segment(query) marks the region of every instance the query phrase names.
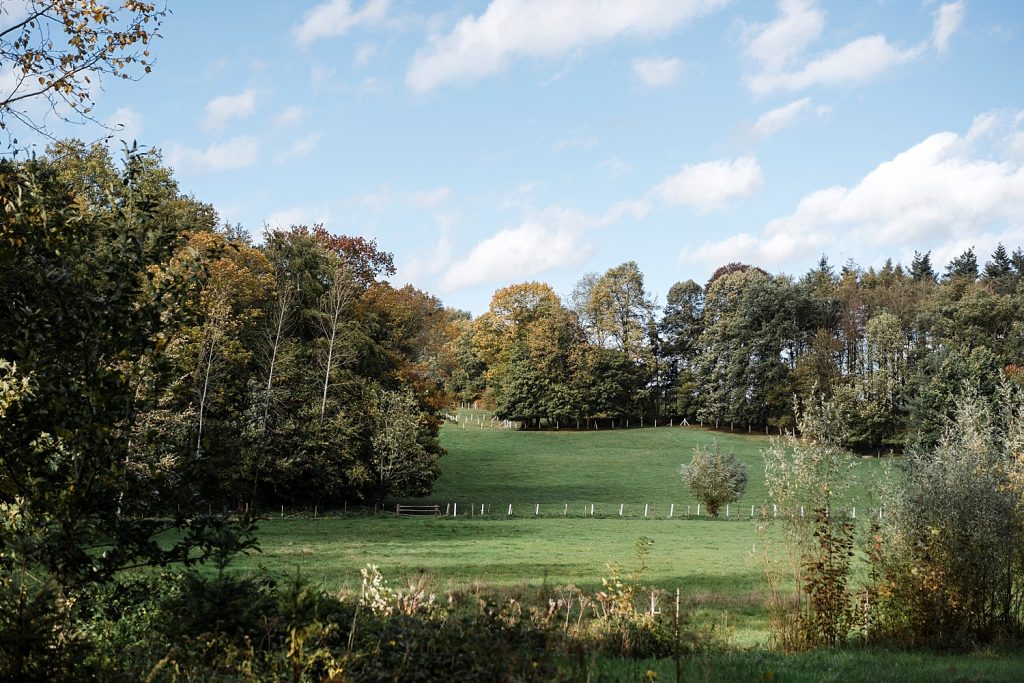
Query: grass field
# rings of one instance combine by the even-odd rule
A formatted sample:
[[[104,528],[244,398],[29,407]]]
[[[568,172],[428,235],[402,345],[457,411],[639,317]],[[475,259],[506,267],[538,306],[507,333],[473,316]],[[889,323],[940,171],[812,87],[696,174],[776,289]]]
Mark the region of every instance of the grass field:
[[[442,475],[427,502],[459,506],[459,518],[397,518],[387,515],[354,515],[330,518],[270,518],[261,523],[259,535],[263,552],[242,562],[243,566],[261,565],[277,576],[301,571],[303,575],[331,590],[355,590],[359,584],[359,568],[373,562],[393,584],[425,579],[437,593],[470,589],[529,593],[569,584],[597,591],[611,561],[628,570],[635,564],[635,542],[643,536],[654,540],[643,582],[670,591],[680,587],[690,607],[705,619],[724,619],[740,644],[763,643],[767,625],[762,603],[763,575],[760,560],[751,555],[760,540],[749,510],[767,503],[760,451],[770,443],[766,437],[674,427],[588,431],[533,432],[447,425],[442,429],[441,440],[448,453],[442,460]],[[678,468],[691,457],[695,446],[715,443],[734,452],[748,465],[750,482],[744,499],[732,507],[730,519],[696,517],[696,502],[681,483]],[[851,460],[852,506],[870,507],[869,482],[881,468],[882,460]],[[675,504],[674,517],[668,519],[670,504]]]
[[[767,652],[768,620],[764,605],[765,583],[760,559],[751,552],[761,539],[748,511],[767,502],[760,451],[769,444],[765,437],[675,427],[593,431],[527,432],[447,425],[442,430],[442,475],[427,502],[460,506],[459,518],[397,518],[388,513],[321,517],[270,517],[259,524],[262,552],[238,561],[243,570],[261,566],[278,577],[298,572],[329,590],[358,590],[360,567],[374,563],[394,587],[414,580],[443,596],[450,592],[536,596],[571,584],[592,592],[599,589],[612,561],[629,570],[635,565],[635,542],[643,536],[654,540],[643,583],[672,592],[679,587],[692,623],[715,628],[735,648],[687,660],[684,680],[745,681],[1022,681],[1024,654],[999,650],[959,656],[855,649],[783,655]],[[729,520],[684,515],[687,504],[695,513],[695,502],[678,477],[679,464],[688,462],[695,446],[715,443],[734,452],[748,465],[750,484]],[[639,661],[598,659],[595,680],[649,680],[648,670],[659,680],[674,680],[675,672],[672,660]],[[878,506],[869,494],[886,461],[877,459],[851,459],[851,504],[865,510]],[[677,505],[674,519],[666,518],[671,503]],[[506,516],[510,502],[515,514]]]
[[[690,461],[695,447],[717,444],[723,451],[733,451],[748,467],[749,481],[747,492],[735,507],[745,508],[748,519],[751,505],[761,506],[769,499],[764,484],[762,450],[770,445],[768,436],[705,430],[695,427],[670,427],[580,431],[571,430],[531,432],[446,424],[441,433],[441,443],[449,453],[442,458],[442,474],[428,500],[436,503],[491,504],[493,512],[509,504],[531,514],[539,502],[543,513],[561,515],[567,502],[571,511],[581,515],[583,504],[595,503],[595,513],[618,515],[619,506],[624,503],[626,514],[642,515],[644,504],[657,504],[659,513],[667,514],[671,503],[696,511],[696,502],[681,482],[679,466]],[[852,459],[850,504],[862,508],[878,507],[870,494],[875,474],[879,474],[887,459]],[[476,413],[487,423],[487,413]]]

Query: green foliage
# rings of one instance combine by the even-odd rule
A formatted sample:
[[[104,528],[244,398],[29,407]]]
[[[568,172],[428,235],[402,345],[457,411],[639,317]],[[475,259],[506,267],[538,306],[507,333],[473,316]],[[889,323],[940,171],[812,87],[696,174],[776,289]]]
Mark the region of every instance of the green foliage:
[[[152,188],[153,160],[132,152],[117,175],[119,181],[89,202],[74,190],[74,162],[42,159],[22,164],[0,163],[3,227],[0,237],[0,343],[6,361],[14,362],[27,379],[29,393],[7,407],[0,433],[0,500],[5,522],[0,538],[5,569],[16,565],[38,567],[66,588],[104,579],[126,565],[163,562],[182,555],[182,547],[168,552],[153,542],[153,536],[168,523],[140,516],[153,502],[160,483],[138,477],[131,467],[135,453],[130,441],[140,414],[151,403],[167,369],[164,351],[169,341],[194,315],[188,302],[201,283],[202,264],[187,254],[170,268],[185,227],[163,208],[178,197],[162,185]]]
[[[836,502],[843,501],[850,482],[846,472],[852,464],[849,455],[839,446],[844,440],[843,422],[835,401],[816,397],[798,418],[802,438],[773,439],[771,447],[764,452],[766,485],[777,512],[764,520],[761,525],[764,569],[770,592],[769,607],[771,611],[773,644],[782,651],[795,651],[823,645],[834,646],[844,643],[854,623],[854,597],[850,588],[853,528]],[[771,525],[781,525],[781,544],[767,532]],[[791,592],[783,584],[792,581]]]
[[[717,442],[710,448],[696,447],[690,465],[681,465],[681,473],[683,480],[696,498],[704,503],[710,515],[717,517],[722,506],[740,500],[746,489],[748,478],[746,465],[732,452],[722,453]]]
[[[1020,460],[1024,438],[1024,415],[1019,388],[1004,382],[994,405],[971,386],[957,399],[955,416],[947,421],[937,445],[915,451],[906,466],[906,481],[890,494],[894,503],[890,523],[880,530],[884,551],[876,554],[880,631],[913,644],[954,645],[1020,632],[1024,594],[1024,549],[1021,490],[1015,483],[1014,473]]]

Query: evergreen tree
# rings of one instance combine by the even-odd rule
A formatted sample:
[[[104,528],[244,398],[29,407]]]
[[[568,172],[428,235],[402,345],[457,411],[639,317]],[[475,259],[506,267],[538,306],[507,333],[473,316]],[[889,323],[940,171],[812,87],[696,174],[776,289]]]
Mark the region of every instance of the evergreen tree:
[[[974,281],[978,278],[978,262],[973,247],[971,247],[955,258],[947,265],[944,278],[947,281],[959,279]]]

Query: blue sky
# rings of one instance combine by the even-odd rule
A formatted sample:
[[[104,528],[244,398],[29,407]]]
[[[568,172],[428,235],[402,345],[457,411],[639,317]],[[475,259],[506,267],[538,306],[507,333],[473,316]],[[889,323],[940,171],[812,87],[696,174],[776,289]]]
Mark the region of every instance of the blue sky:
[[[998,0],[840,2],[705,0],[501,0],[445,3],[372,0],[207,2],[172,0],[153,74],[139,83],[111,83],[97,99],[99,119],[125,124],[125,134],[162,150],[185,191],[214,204],[222,217],[259,235],[264,225],[323,222],[332,232],[369,236],[396,256],[396,285],[408,282],[439,296],[446,304],[481,313],[497,286],[542,279],[566,295],[581,275],[635,259],[658,299],[679,279],[703,280],[720,264],[739,259],[776,272],[803,273],[825,252],[836,265],[851,257],[868,266],[890,256],[908,263],[914,250],[930,250],[939,265],[972,244],[986,258],[999,240],[1012,247],[1024,244],[1024,3]]]

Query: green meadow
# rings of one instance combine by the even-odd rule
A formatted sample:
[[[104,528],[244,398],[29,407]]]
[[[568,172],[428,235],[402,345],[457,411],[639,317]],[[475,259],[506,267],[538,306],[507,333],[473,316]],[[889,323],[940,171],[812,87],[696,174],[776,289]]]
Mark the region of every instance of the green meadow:
[[[676,427],[526,432],[490,427],[488,416],[477,413],[486,427],[445,424],[440,438],[448,453],[442,459],[442,474],[429,498],[404,503],[437,504],[442,511],[458,512],[458,517],[396,518],[393,513],[281,517],[273,515],[259,524],[260,553],[242,561],[243,566],[260,566],[279,576],[297,572],[331,590],[358,590],[362,566],[376,564],[393,585],[423,581],[438,593],[466,590],[532,594],[569,585],[597,591],[612,562],[628,572],[637,563],[635,544],[642,536],[654,540],[642,582],[664,591],[681,590],[688,606],[703,618],[723,622],[741,644],[762,643],[768,633],[762,593],[764,585],[759,533],[751,515],[771,514],[764,481],[761,451],[771,443],[765,436]],[[745,497],[716,520],[697,514],[697,502],[681,482],[678,471],[697,447],[715,445],[734,452],[748,465],[749,483]],[[868,494],[885,461],[851,458],[851,507],[877,508]]]
[[[641,583],[663,592],[663,610],[678,587],[688,624],[713,632],[728,647],[684,660],[681,670],[685,680],[742,681],[1017,681],[1024,669],[1024,656],[1003,650],[947,655],[856,648],[783,655],[766,650],[769,637],[760,534],[749,509],[769,510],[760,452],[771,443],[765,436],[675,427],[533,432],[445,424],[440,437],[445,448],[441,476],[431,497],[404,503],[459,504],[459,517],[396,518],[392,512],[284,516],[271,515],[259,523],[260,552],[239,560],[239,568],[261,567],[279,578],[299,573],[328,590],[351,593],[360,590],[360,569],[372,562],[395,588],[412,583],[443,596],[454,593],[525,598],[558,598],[566,585],[597,592],[612,562],[628,572],[636,565],[636,541],[642,537],[654,540]],[[696,502],[683,487],[678,472],[697,446],[716,444],[734,452],[748,465],[749,487],[730,519],[696,516]],[[644,661],[600,658],[593,663],[594,681],[674,680],[675,664],[669,659]],[[878,508],[870,494],[887,461],[850,457],[850,505],[864,510]],[[675,503],[676,514],[668,518],[669,505]]]

